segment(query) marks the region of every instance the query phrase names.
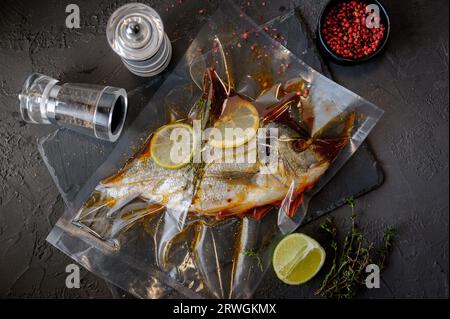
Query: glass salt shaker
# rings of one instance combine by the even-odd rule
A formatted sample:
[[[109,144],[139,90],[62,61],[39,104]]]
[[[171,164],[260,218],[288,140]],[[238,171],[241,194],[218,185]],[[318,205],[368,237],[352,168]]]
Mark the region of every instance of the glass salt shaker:
[[[108,21],[106,31],[108,41],[111,47],[121,58],[124,64],[133,74],[144,77],[149,77],[154,76],[162,72],[169,64],[172,54],[172,46],[164,30],[163,22],[157,12],[147,5],[140,3],[131,3],[118,8],[111,16]]]

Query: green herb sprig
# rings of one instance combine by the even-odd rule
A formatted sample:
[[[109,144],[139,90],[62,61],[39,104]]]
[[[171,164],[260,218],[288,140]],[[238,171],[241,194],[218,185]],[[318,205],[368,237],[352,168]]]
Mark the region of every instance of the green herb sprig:
[[[263,268],[262,260],[258,252],[257,252],[253,250],[245,250],[241,253],[244,255],[249,257],[253,257],[257,259],[257,264],[262,273],[264,269]]]
[[[353,197],[347,199],[347,203],[351,208],[351,219],[352,225],[350,231],[345,237],[341,246],[337,239],[337,231],[332,218],[327,218],[324,223],[319,227],[331,236],[331,248],[334,254],[334,258],[330,270],[326,275],[320,287],[315,294],[326,298],[341,299],[347,299],[354,298],[357,292],[358,288],[365,284],[365,279],[367,275],[365,271],[367,265],[372,264],[377,264],[382,269],[385,267],[387,256],[391,250],[395,231],[394,227],[389,225],[384,232],[383,241],[380,249],[376,250],[373,243],[368,243],[363,234],[356,223],[355,204]]]

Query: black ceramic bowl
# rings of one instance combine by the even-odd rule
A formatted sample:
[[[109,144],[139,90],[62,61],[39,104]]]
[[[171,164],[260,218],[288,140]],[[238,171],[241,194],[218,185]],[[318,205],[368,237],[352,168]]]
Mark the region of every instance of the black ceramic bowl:
[[[330,0],[326,5],[321,12],[318,24],[317,36],[319,48],[322,53],[328,58],[334,62],[347,65],[352,65],[362,63],[372,59],[380,55],[384,50],[389,39],[391,26],[390,25],[390,20],[387,12],[385,8],[381,2],[377,0],[359,0],[359,2],[370,4],[375,4],[379,6],[380,10],[380,21],[385,27],[385,31],[384,36],[381,42],[376,51],[369,55],[365,57],[357,59],[352,59],[343,57],[335,53],[327,44],[323,37],[322,30],[323,24],[327,15],[334,7],[340,3],[350,2],[352,0]]]

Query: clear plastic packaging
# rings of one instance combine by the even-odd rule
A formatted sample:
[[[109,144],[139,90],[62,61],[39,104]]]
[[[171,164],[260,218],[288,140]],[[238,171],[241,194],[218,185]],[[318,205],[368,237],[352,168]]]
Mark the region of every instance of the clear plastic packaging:
[[[327,183],[357,149],[383,114],[380,109],[313,70],[267,34],[265,27],[259,27],[249,20],[232,3],[227,3],[212,17],[193,42],[183,59],[173,71],[129,130],[127,130],[106,162],[102,165],[78,194],[72,205],[58,222],[48,238],[50,242],[90,270],[137,296],[147,298],[161,297],[171,288],[191,298],[249,298],[270,265],[272,249],[282,235],[294,231],[304,219],[310,198]],[[315,116],[304,116],[298,131],[303,130],[315,141],[328,141],[335,144],[336,154],[327,154],[330,161],[318,177],[301,186],[296,176],[306,176],[289,167],[290,161],[284,161],[283,187],[286,191],[283,199],[270,205],[254,207],[249,211],[234,212],[231,216],[214,216],[189,212],[193,200],[191,188],[183,186],[193,180],[195,172],[190,171],[170,172],[169,176],[155,174],[156,166],[140,168],[144,164],[146,144],[151,133],[172,119],[182,119],[190,115],[195,117],[195,104],[203,94],[205,70],[213,65],[215,71],[227,88],[250,100],[260,108],[276,104],[299,87],[308,94],[299,97],[305,112]],[[170,188],[180,196],[172,198],[171,205],[160,206],[155,198],[150,201],[147,193],[155,189],[153,184],[147,190],[137,188],[107,205],[106,189],[121,185],[120,175],[104,180],[115,173],[128,161],[124,170],[126,178],[134,178],[127,173],[134,167],[139,173],[139,182],[145,184],[150,178],[175,179],[180,189]],[[240,173],[241,178],[232,175],[238,185],[254,180],[231,168],[227,174]],[[280,139],[282,159],[289,158],[290,144]],[[199,55],[199,48],[213,48],[205,54]],[[279,177],[278,173],[266,174],[266,178]],[[342,138],[346,141],[339,147],[336,141]],[[143,151],[134,156],[137,147],[143,147]],[[285,129],[286,135],[292,134],[292,130]],[[280,94],[281,86],[287,94]],[[271,184],[262,191],[271,190]],[[220,184],[214,179],[213,186]]]

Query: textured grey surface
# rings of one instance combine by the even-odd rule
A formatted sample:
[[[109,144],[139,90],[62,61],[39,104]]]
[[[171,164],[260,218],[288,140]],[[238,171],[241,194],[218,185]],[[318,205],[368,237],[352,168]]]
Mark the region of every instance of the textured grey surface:
[[[428,1],[385,0],[393,21],[392,39],[387,52],[381,58],[364,65],[353,67],[330,66],[330,70],[337,81],[383,108],[386,114],[371,136],[370,142],[386,173],[386,180],[383,186],[357,201],[361,225],[374,240],[385,224],[395,224],[398,229],[398,236],[389,266],[383,274],[381,289],[362,292],[361,297],[448,297],[448,1]],[[104,27],[109,14],[124,1],[78,1],[82,17],[82,29],[70,31],[64,27],[66,1],[43,1],[38,4],[3,0],[0,5],[0,206],[0,297],[109,297],[110,293],[102,280],[83,272],[82,289],[70,290],[64,287],[65,267],[71,260],[45,243],[45,237],[63,210],[63,203],[37,151],[36,143],[37,137],[48,135],[54,128],[24,124],[18,116],[16,97],[26,75],[32,71],[38,71],[64,80],[89,83],[91,78],[101,79],[106,83],[131,89],[142,85],[143,81],[129,74],[110,50],[104,38]],[[172,1],[150,1],[161,13],[176,53],[174,59],[180,56],[191,40],[186,34],[193,34],[218,4],[214,1]],[[324,1],[305,0],[301,1],[255,1],[243,2],[245,10],[252,18],[266,20],[296,6],[301,8],[307,22],[313,26]],[[303,286],[291,287],[284,285],[269,274],[254,297],[302,298],[311,296],[317,280]],[[344,224],[349,210],[342,208],[332,213],[340,225]],[[151,94],[144,86],[136,95],[137,102],[145,102]],[[320,220],[306,226],[302,231],[316,236]],[[109,152],[109,146],[99,146],[99,152]]]

